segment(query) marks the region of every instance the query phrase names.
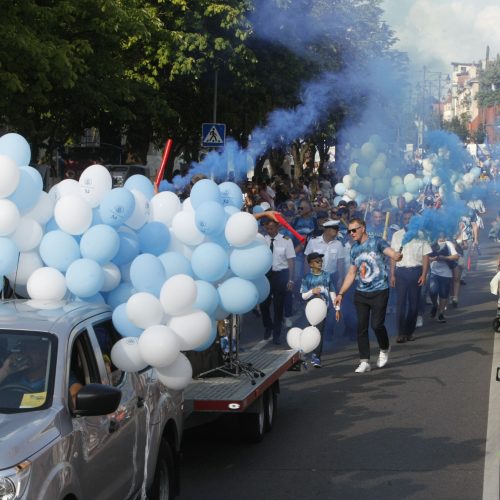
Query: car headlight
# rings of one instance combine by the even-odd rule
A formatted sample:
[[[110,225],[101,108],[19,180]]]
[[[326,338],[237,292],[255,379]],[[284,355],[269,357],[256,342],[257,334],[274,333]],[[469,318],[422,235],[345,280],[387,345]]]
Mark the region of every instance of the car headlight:
[[[25,490],[29,480],[31,462],[27,460],[12,468],[0,471],[0,500],[15,500],[21,498]]]

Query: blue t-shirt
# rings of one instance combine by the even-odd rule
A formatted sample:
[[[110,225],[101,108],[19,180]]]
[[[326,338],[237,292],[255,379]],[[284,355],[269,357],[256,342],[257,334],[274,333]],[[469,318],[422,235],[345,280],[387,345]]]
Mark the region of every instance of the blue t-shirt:
[[[331,301],[330,292],[335,292],[335,286],[332,278],[332,274],[321,270],[321,274],[316,275],[310,272],[305,275],[302,280],[301,283],[300,293],[304,293],[309,291],[317,287],[322,287],[322,290],[320,294],[322,299],[324,300],[329,308],[332,304]],[[317,295],[313,295],[312,299],[318,296]]]
[[[379,237],[369,238],[363,243],[354,243],[351,249],[351,265],[357,266],[357,283],[356,290],[364,292],[371,292],[380,291],[388,288],[388,275],[384,260],[384,256],[383,251],[390,246],[388,242]]]

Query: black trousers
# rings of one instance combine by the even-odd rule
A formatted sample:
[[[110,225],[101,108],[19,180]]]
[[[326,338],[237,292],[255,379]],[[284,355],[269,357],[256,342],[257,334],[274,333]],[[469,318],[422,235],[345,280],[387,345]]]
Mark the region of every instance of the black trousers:
[[[377,292],[365,292],[355,291],[354,302],[357,314],[358,324],[357,335],[358,347],[361,360],[370,360],[370,349],[368,331],[370,325],[376,336],[380,350],[388,350],[389,344],[388,334],[384,323],[389,295],[389,289],[385,289]]]
[[[260,307],[262,315],[263,324],[266,329],[272,329],[273,333],[273,339],[278,340],[281,334],[282,323],[283,319],[285,299],[287,288],[289,269],[285,269],[280,271],[271,271],[267,274],[270,284],[270,295],[261,303]],[[271,318],[271,303],[273,307],[273,318]]]
[[[416,328],[416,323],[419,310],[419,305],[421,288],[418,284],[418,280],[422,273],[422,265],[415,267],[396,267],[395,272],[397,299],[396,315],[397,319],[398,336],[405,337],[411,336],[414,332]]]

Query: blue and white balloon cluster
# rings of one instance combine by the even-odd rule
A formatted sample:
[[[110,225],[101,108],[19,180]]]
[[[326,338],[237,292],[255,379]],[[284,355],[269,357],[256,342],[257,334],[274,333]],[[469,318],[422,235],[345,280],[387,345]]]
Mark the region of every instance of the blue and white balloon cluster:
[[[151,180],[135,174],[121,188],[113,188],[110,172],[103,165],[92,165],[83,172],[79,180],[66,179],[57,184],[46,194],[42,189],[42,179],[36,170],[29,166],[30,152],[28,143],[16,133],[0,137],[0,275],[5,275],[19,287],[25,285],[33,304],[68,299],[107,303],[113,308],[113,324],[123,338],[113,346],[112,359],[115,365],[124,371],[138,371],[148,365],[155,367],[161,381],[170,389],[182,389],[190,382],[192,374],[190,362],[181,351],[204,350],[212,344],[216,335],[216,320],[250,311],[269,294],[269,284],[265,275],[272,265],[272,253],[258,232],[257,222],[253,216],[241,211],[243,196],[240,187],[233,182],[216,183],[205,178],[193,186],[190,197],[182,202],[172,191],[155,194]]]

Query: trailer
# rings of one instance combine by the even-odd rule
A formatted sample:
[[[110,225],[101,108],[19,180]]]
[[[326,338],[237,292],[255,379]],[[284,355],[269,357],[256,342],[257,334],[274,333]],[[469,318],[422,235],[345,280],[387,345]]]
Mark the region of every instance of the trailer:
[[[280,377],[289,370],[299,370],[302,363],[300,353],[295,350],[274,349],[258,346],[247,351],[238,353],[238,334],[233,332],[238,329],[237,320],[232,319],[229,326],[234,335],[230,335],[229,352],[221,364],[207,371],[200,373],[184,391],[184,425],[186,429],[206,422],[224,414],[235,414],[239,420],[240,428],[245,439],[252,442],[258,442],[262,440],[266,431],[270,431],[274,423],[277,407],[277,398],[280,391]]]

